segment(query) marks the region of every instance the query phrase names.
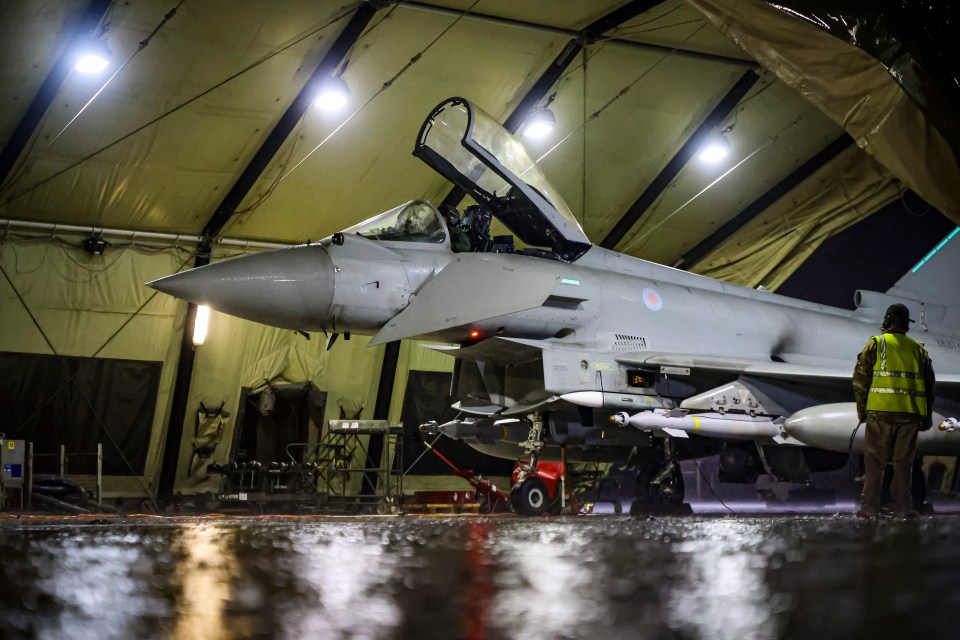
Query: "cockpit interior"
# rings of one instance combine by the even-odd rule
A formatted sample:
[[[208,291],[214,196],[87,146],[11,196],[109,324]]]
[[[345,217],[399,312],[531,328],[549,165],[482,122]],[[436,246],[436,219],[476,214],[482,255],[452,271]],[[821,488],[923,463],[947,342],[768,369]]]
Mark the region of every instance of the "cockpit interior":
[[[491,235],[491,226],[495,216],[491,208],[480,204],[470,204],[463,209],[462,213],[455,207],[448,205],[437,207],[425,200],[414,200],[389,210],[344,231],[372,240],[392,242],[409,242],[433,244],[443,244],[448,238],[452,252],[501,253],[514,253],[556,260],[563,259],[551,250],[534,247],[518,247],[516,237],[511,234]]]

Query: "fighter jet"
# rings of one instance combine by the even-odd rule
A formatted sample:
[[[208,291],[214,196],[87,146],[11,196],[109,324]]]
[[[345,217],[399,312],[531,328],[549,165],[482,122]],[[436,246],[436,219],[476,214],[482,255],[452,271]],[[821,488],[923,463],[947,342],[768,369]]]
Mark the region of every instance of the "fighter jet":
[[[535,515],[548,508],[537,472],[538,460],[606,461],[630,464],[637,470],[637,508],[672,508],[683,502],[683,479],[677,460],[720,452],[722,479],[752,483],[763,471],[780,480],[804,481],[810,472],[843,466],[856,419],[850,384],[854,360],[891,302],[903,302],[920,321],[914,335],[927,343],[938,377],[936,416],[941,428],[923,436],[937,452],[960,454],[960,434],[953,433],[960,407],[960,306],[957,302],[960,242],[948,243],[886,293],[859,291],[853,312],[736,286],[593,246],[563,199],[522,145],[493,118],[464,98],[448,98],[431,111],[420,129],[413,154],[470,195],[475,202],[460,212],[415,199],[318,242],[236,258],[149,282],[160,291],[249,320],[297,331],[372,335],[371,346],[406,338],[450,344],[434,347],[455,358],[452,395],[465,418],[428,428],[462,440],[486,454],[525,461],[512,501],[521,512]],[[490,235],[494,220],[510,233]]]

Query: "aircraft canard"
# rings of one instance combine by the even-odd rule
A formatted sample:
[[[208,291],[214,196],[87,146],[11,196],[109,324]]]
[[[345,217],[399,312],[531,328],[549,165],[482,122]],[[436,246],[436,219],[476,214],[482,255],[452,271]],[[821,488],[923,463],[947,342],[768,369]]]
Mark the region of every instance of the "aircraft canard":
[[[372,345],[424,335],[436,334],[445,330],[536,309],[545,304],[560,286],[560,281],[553,264],[546,261],[506,260],[496,254],[463,253],[457,256],[443,269],[420,289],[404,310],[389,320],[371,340]]]

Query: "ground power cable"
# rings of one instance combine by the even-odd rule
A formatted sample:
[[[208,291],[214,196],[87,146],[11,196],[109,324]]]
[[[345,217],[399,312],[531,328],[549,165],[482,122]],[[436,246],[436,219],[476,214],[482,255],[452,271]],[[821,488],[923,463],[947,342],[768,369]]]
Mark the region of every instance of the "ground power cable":
[[[728,506],[716,490],[713,488],[712,483],[703,471],[697,459],[692,459],[700,475],[705,481],[710,492],[715,496],[722,506],[728,510],[732,514],[736,515],[739,513],[729,506]]]
[[[344,11],[322,25],[315,28],[296,38],[287,44],[264,56],[212,86],[175,106],[114,140],[25,189],[8,197],[0,203],[0,207],[6,206],[18,199],[32,192],[73,169],[168,117],[229,83],[250,71],[348,16],[354,9],[352,5],[349,10]]]
[[[854,458],[851,454],[856,435],[860,427],[864,424],[863,421],[858,421],[858,423],[852,432],[849,440],[847,452],[848,460],[848,467],[850,471],[852,479],[856,481],[863,476],[853,475],[857,473],[857,471],[854,467]]]
[[[859,421],[852,433],[848,444],[847,455],[849,456],[852,450],[852,447],[857,433],[860,427],[863,423],[863,421]]]

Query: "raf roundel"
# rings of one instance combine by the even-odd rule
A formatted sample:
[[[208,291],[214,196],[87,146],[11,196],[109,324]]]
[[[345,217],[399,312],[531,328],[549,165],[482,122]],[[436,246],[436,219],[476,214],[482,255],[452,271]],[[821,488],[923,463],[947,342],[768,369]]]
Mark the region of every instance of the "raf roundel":
[[[659,293],[655,290],[650,288],[643,288],[642,295],[643,301],[647,308],[653,311],[659,311],[663,306],[663,300]]]

